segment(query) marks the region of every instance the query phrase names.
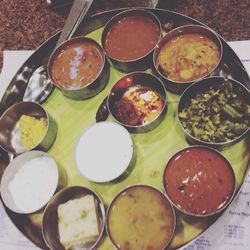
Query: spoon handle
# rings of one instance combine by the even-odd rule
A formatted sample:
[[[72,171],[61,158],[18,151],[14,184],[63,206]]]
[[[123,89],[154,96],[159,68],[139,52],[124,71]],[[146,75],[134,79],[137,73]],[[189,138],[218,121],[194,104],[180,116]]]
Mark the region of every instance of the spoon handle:
[[[94,0],[75,0],[72,6],[69,14],[67,18],[66,22],[62,31],[55,47],[59,46],[60,44],[71,37],[86,14],[91,5],[93,1]]]

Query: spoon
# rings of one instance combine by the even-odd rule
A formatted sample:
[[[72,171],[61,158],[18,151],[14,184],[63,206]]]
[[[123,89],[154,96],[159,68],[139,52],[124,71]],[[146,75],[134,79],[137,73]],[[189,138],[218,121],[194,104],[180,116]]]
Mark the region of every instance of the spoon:
[[[54,88],[54,86],[51,82],[50,78],[48,76],[47,71],[47,67],[48,66],[44,65],[37,68],[32,74],[29,80],[26,88],[24,94],[23,101],[31,101],[41,103],[47,98]],[[92,4],[93,0],[75,0],[72,6],[63,29],[57,42],[55,48],[65,41],[71,38],[77,28],[86,14]]]

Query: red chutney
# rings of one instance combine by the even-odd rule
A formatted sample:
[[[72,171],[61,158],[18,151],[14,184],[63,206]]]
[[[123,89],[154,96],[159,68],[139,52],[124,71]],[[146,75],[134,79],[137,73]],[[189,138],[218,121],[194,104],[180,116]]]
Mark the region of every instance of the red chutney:
[[[162,111],[164,107],[164,103],[163,99],[160,94],[156,91],[148,87],[143,87],[139,85],[135,85],[137,86],[130,87],[124,94],[120,100],[115,103],[116,109],[116,115],[119,121],[127,125],[135,126],[138,125],[145,125],[153,121],[159,116]]]
[[[51,77],[53,82],[59,87],[66,89],[79,89],[87,85],[96,79],[102,68],[104,63],[104,59],[98,46],[98,45],[93,42],[86,40],[77,40],[70,43],[56,54],[52,61],[51,66]]]
[[[178,153],[168,162],[164,175],[164,184],[167,194],[171,200],[177,207],[186,212],[196,215],[205,215],[212,214],[223,208],[230,200],[234,192],[235,181],[233,172],[228,162],[221,156],[215,152],[207,148],[202,148],[192,147],[184,150]]]
[[[139,16],[129,16],[122,19],[113,25],[108,32],[105,39],[104,47],[108,55],[113,58],[119,60],[132,60],[140,58],[147,54],[154,48],[158,41],[160,37],[160,30],[156,22],[152,18],[138,15]]]

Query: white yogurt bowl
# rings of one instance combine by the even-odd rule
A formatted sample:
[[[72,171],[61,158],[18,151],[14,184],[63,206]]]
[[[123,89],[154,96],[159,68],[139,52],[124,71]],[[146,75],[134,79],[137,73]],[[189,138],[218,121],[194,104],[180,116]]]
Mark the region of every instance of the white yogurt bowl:
[[[59,185],[59,172],[58,167],[54,159],[50,157],[47,153],[40,151],[30,151],[16,157],[6,168],[1,180],[1,196],[6,206],[11,210],[17,213],[26,214],[32,213],[37,211],[44,207],[52,197],[56,191]]]
[[[133,161],[133,151],[134,153],[133,141],[128,131],[122,126],[116,123],[112,122],[100,122],[88,128],[83,134],[76,145],[75,152],[75,158],[76,164],[81,174],[86,178],[91,181],[100,183],[107,182],[114,180],[122,175],[131,165]]]

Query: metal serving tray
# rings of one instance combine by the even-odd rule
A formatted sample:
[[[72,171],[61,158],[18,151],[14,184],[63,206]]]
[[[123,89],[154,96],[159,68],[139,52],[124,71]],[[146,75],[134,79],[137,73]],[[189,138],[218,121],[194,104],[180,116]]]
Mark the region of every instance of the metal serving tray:
[[[58,125],[58,136],[53,146],[48,152],[67,173],[68,185],[82,185],[92,189],[98,193],[107,206],[116,193],[125,187],[132,184],[143,183],[150,184],[163,191],[162,174],[166,163],[174,153],[188,145],[176,119],[176,107],[180,96],[167,92],[168,100],[168,112],[163,122],[155,130],[142,134],[131,134],[136,145],[137,155],[136,165],[128,177],[116,183],[99,184],[90,182],[80,175],[74,162],[74,149],[76,141],[86,128],[95,123],[95,116],[99,106],[109,91],[111,87],[123,74],[111,66],[111,72],[109,82],[103,91],[91,99],[80,101],[75,101],[67,98],[56,88],[41,105],[54,117]],[[38,48],[19,69],[10,83],[1,101],[1,112],[13,104],[22,100],[29,79],[36,68],[47,63],[49,57],[60,34],[56,34]],[[168,249],[176,249],[185,246],[200,235],[217,220],[220,215],[207,218],[189,218],[177,212],[177,225],[174,237]],[[6,208],[8,215],[20,231],[35,244],[43,249],[48,249],[42,237],[41,226],[43,211],[28,215],[15,214]],[[249,163],[249,138],[245,138],[233,146],[221,152],[231,163],[235,172],[237,184],[237,195],[245,179]],[[221,65],[211,74],[231,77],[239,81],[250,89],[250,82],[249,77],[241,62],[235,53],[220,36],[224,52]],[[97,14],[83,20],[73,36],[88,36],[100,42],[103,27],[110,18],[124,9],[118,9]],[[189,17],[170,11],[159,9],[148,9],[158,17],[163,26],[164,32],[185,24],[194,24],[205,25]],[[12,157],[1,150],[0,155],[0,175],[4,171]],[[113,249],[108,237],[104,235],[104,240],[98,249]],[[151,73],[151,68],[146,71]]]

